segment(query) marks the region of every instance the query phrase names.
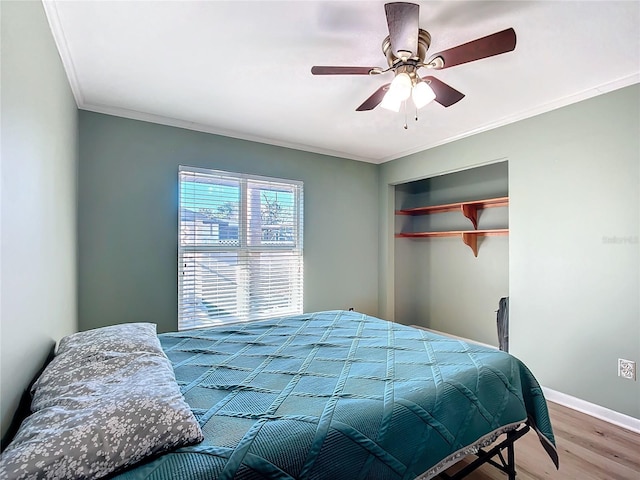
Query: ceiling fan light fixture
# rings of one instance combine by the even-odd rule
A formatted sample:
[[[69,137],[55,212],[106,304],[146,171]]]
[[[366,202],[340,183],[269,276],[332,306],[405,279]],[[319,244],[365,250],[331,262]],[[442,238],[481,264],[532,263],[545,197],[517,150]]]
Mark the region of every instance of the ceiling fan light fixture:
[[[400,1],[385,4],[385,10],[389,35],[382,41],[382,51],[387,60],[388,68],[376,67],[314,66],[310,72],[314,75],[373,75],[394,72],[393,82],[382,85],[359,106],[355,111],[370,111],[380,105],[387,109],[398,112],[405,101],[410,97],[418,110],[434,100],[444,107],[449,107],[460,101],[465,95],[437,78],[432,76],[420,77],[417,71],[422,68],[440,70],[510,52],[516,48],[516,33],[512,27],[438,52],[427,58],[427,53],[431,45],[431,35],[425,30],[419,28],[419,5]]]
[[[417,109],[419,109],[423,107],[432,101],[435,100],[436,96],[434,92],[427,82],[421,81],[414,86],[412,90],[412,99]]]
[[[385,96],[391,95],[401,101],[407,100],[411,94],[412,88],[412,81],[410,76],[406,73],[402,72],[397,74],[391,83],[389,91]]]
[[[396,96],[391,93],[390,89],[384,96],[380,104],[380,108],[381,107],[394,112],[399,112],[401,105],[403,101]]]

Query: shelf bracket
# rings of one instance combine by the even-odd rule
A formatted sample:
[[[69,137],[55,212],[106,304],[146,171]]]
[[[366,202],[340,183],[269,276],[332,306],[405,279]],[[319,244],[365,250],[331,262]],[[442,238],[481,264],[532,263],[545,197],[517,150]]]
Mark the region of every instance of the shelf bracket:
[[[478,204],[461,204],[461,208],[463,215],[469,219],[472,223],[475,230],[477,230],[477,216]]]
[[[478,255],[477,238],[478,235],[474,233],[462,233],[462,239],[464,243],[470,247],[473,252],[475,257],[479,256]]]

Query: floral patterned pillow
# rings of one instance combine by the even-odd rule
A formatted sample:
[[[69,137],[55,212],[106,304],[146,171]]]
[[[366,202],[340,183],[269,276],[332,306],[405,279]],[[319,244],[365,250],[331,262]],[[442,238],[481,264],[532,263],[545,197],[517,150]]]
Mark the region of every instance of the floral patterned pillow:
[[[138,352],[163,353],[160,343],[157,337],[156,324],[143,322],[137,323],[124,323],[75,333],[60,339],[56,353],[60,355],[76,349],[76,355],[86,355],[96,352],[112,351],[125,353]]]
[[[103,336],[100,329],[75,334],[61,340],[58,353],[32,388],[32,414],[24,421],[14,439],[0,457],[0,479],[52,478],[79,479],[102,477],[135,464],[148,457],[170,450],[202,441],[203,437],[197,421],[184,399],[176,382],[172,366],[160,346],[153,324],[125,324],[105,328]],[[116,339],[121,334],[121,343]]]

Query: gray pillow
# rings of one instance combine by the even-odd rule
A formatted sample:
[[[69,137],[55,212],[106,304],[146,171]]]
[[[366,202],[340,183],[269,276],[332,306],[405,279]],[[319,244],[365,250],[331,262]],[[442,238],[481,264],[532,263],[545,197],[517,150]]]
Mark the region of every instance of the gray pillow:
[[[99,478],[139,462],[145,458],[173,449],[202,441],[203,437],[198,423],[184,399],[176,382],[172,366],[161,348],[152,323],[106,327],[102,336],[101,329],[72,335],[62,340],[57,354],[33,387],[32,413],[23,423],[15,438],[0,457],[0,478],[59,478],[72,479]],[[124,335],[121,342],[116,341],[119,335]]]
[[[157,337],[156,324],[142,322],[138,323],[124,323],[85,331],[72,334],[61,339],[56,352],[59,355],[77,349],[76,355],[87,355],[97,352],[112,351],[125,353],[140,352],[163,353],[161,346]]]

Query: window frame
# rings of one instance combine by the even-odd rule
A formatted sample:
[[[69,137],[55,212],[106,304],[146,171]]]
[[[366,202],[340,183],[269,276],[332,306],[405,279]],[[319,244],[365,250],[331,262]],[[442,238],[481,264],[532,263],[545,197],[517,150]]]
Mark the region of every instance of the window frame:
[[[252,294],[252,273],[257,276],[257,268],[251,268],[251,255],[258,253],[291,252],[298,262],[298,280],[293,282],[296,291],[292,292],[292,297],[297,298],[291,309],[281,314],[265,315],[257,315],[255,319],[265,319],[285,315],[302,313],[304,301],[304,250],[303,246],[304,234],[304,181],[232,172],[184,165],[179,165],[178,172],[178,279],[178,331],[217,325],[246,322],[254,319],[253,310],[259,310],[259,304],[255,304],[250,298]],[[194,231],[194,245],[184,244],[182,228],[186,224],[183,220],[183,189],[184,175],[209,176],[213,180],[228,178],[232,182],[237,182],[240,190],[238,209],[238,240],[236,245],[226,244],[197,245],[198,234]],[[183,255],[193,253],[214,253],[232,252],[237,255],[237,268],[241,270],[237,277],[239,290],[244,290],[245,294],[239,293],[238,297],[245,297],[243,307],[238,317],[221,317],[217,322],[214,316],[210,322],[204,322],[193,316],[184,315],[186,302],[183,285],[186,268]],[[250,207],[249,194],[250,190],[261,184],[279,184],[292,189],[293,197],[292,217],[293,233],[291,242],[267,244],[261,239],[259,244],[251,244],[249,237],[249,221]],[[200,278],[194,272],[193,279]]]

